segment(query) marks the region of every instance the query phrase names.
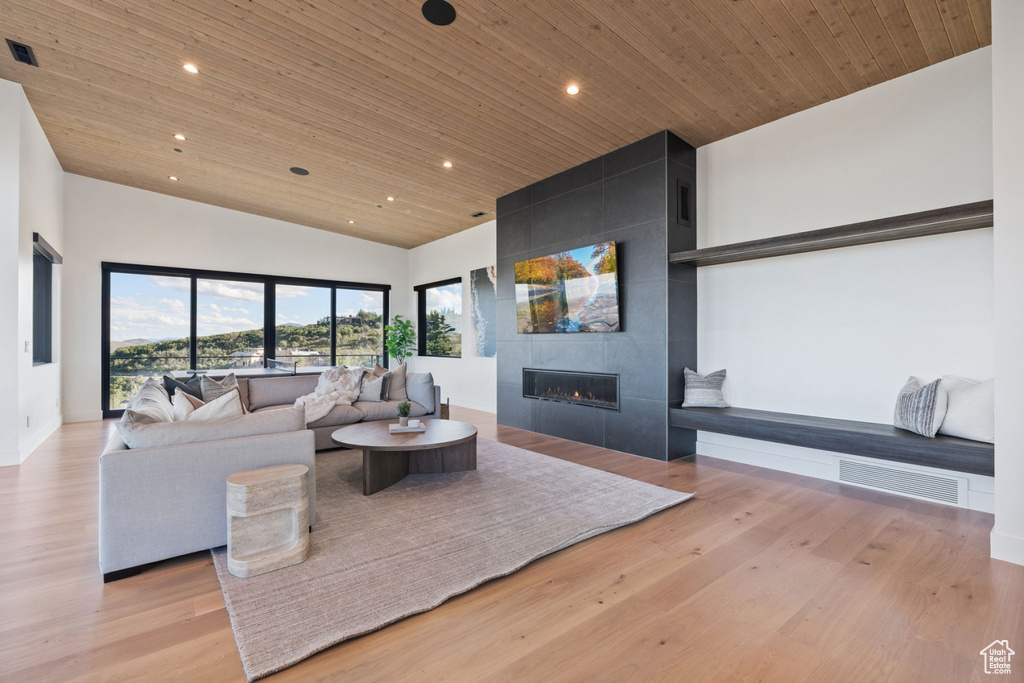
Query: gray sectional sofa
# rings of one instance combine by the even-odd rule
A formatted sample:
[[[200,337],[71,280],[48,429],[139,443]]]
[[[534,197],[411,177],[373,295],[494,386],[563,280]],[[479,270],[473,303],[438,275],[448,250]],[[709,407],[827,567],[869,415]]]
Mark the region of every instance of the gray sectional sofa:
[[[249,411],[255,413],[262,411],[292,408],[296,399],[314,391],[317,384],[318,374],[278,377],[266,377],[238,380],[240,394]],[[307,426],[315,435],[316,450],[336,448],[329,436],[340,427],[362,421],[397,419],[397,399],[382,402],[356,402],[351,406],[335,406],[327,416]],[[430,373],[408,373],[406,384],[412,406],[411,417],[440,417],[440,388],[433,383]]]
[[[145,447],[129,448],[117,430],[113,432],[100,460],[99,563],[106,582],[137,574],[145,564],[227,544],[226,477],[235,472],[281,464],[301,464],[309,467],[310,520],[315,520],[315,451],[336,448],[329,435],[338,428],[361,421],[397,419],[397,401],[357,402],[351,406],[336,406],[325,418],[306,426],[302,409],[294,408],[294,400],[315,390],[318,374],[238,379],[240,395],[250,414],[205,422],[175,422],[146,425]],[[440,390],[429,375],[410,373],[407,379],[414,416],[440,417]]]

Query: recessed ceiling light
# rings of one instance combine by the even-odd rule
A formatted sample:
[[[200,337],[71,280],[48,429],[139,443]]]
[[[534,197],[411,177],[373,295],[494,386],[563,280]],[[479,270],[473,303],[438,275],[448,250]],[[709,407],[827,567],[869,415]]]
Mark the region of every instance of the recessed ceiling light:
[[[192,74],[197,74],[199,71],[195,64],[187,63],[183,65],[184,70]]]
[[[566,93],[570,95],[577,95],[580,91],[579,87],[575,84],[570,84],[566,89]]]
[[[299,167],[291,167],[290,170],[293,173],[297,175],[304,176],[309,175],[309,171],[303,168]]]
[[[356,222],[353,220],[349,220],[348,222],[349,224],[353,224]]]
[[[180,141],[184,141],[186,140],[186,136],[182,134],[174,134],[174,138]]]
[[[453,166],[452,162],[448,161],[444,161],[442,165],[443,165],[444,168],[452,168]]]
[[[456,18],[456,10],[450,3],[445,0],[427,0],[423,4],[421,9],[424,17],[432,24],[440,26],[446,26],[451,24]]]
[[[387,201],[391,202],[395,201],[395,198],[391,196],[386,197]]]
[[[168,179],[172,181],[177,181],[178,179],[178,177],[171,175],[172,176],[168,176]]]

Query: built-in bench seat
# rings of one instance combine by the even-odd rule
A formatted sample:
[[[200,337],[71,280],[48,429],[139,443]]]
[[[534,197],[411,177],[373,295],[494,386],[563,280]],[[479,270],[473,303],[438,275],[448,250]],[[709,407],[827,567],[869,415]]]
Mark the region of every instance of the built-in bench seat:
[[[994,476],[994,445],[986,443],[945,436],[928,438],[888,425],[739,408],[676,408],[670,409],[670,426],[706,431],[754,439],[974,474]]]

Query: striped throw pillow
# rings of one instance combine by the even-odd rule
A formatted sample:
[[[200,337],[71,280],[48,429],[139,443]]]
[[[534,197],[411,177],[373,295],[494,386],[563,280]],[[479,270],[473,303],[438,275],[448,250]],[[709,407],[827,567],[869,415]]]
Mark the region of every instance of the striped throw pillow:
[[[724,398],[722,389],[726,376],[726,370],[724,369],[703,376],[687,368],[684,368],[684,398],[683,407],[716,407],[721,408],[730,407]]]
[[[898,394],[894,415],[894,426],[900,429],[907,430],[931,438],[935,436],[946,414],[948,399],[939,379],[924,385],[918,378],[911,376]]]

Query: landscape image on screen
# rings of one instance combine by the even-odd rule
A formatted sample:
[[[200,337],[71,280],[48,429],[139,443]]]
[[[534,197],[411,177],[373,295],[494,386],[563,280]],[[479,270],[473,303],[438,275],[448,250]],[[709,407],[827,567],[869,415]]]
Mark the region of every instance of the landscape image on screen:
[[[526,334],[549,333],[616,332],[620,330],[617,283],[616,242],[610,241],[515,263],[514,269],[518,333]]]

